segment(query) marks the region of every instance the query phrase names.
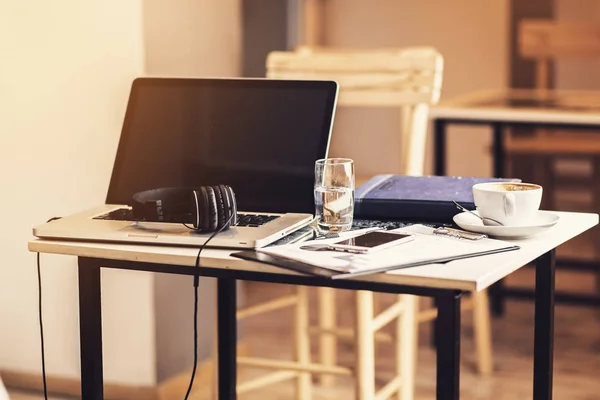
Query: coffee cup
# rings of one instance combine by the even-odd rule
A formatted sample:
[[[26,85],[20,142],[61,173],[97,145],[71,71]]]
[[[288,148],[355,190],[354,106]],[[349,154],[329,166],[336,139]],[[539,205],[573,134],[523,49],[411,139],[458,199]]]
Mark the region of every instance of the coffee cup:
[[[489,182],[474,185],[472,189],[474,200],[478,213],[481,217],[496,220],[504,226],[525,226],[532,223],[538,212],[541,202],[543,189],[540,185],[528,183],[502,182]]]

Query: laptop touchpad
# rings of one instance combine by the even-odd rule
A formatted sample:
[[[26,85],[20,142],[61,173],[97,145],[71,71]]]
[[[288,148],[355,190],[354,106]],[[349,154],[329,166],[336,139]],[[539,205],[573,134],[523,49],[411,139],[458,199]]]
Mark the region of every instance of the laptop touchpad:
[[[138,222],[137,221],[119,230],[131,233],[146,233],[161,234],[159,233],[168,234],[183,234],[192,231],[189,229],[182,225],[167,223]]]

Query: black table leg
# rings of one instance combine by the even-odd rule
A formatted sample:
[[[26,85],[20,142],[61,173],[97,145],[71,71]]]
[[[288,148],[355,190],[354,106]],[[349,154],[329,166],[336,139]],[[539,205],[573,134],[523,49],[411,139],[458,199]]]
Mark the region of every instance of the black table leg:
[[[440,176],[444,176],[446,172],[446,122],[442,120],[436,119],[434,123],[434,175]]]
[[[498,123],[492,124],[493,160],[493,176],[500,178],[505,176],[505,164],[504,133],[504,126]],[[492,285],[489,290],[490,304],[493,315],[500,316],[504,314],[505,310],[505,298],[503,290],[506,282],[502,279]]]
[[[504,132],[504,125],[497,123],[492,124],[493,143],[493,171],[494,177],[498,177],[500,178],[505,176],[505,157],[504,140],[503,136]]]
[[[493,316],[500,316],[504,315],[505,311],[505,300],[506,296],[505,289],[505,284],[504,279],[501,279],[498,281],[489,288],[490,306]]]
[[[447,124],[445,120],[436,119],[434,122],[434,163],[433,167],[435,176],[446,176],[446,130]],[[431,324],[430,344],[435,348],[436,342],[436,324],[434,320]],[[434,297],[434,306],[437,306],[437,301]]]
[[[218,278],[217,294],[218,302],[218,373],[218,387],[219,399],[236,399],[237,373],[236,366],[237,362],[236,358],[237,340],[237,323],[236,314],[237,310],[236,291],[236,280],[229,278]]]
[[[436,319],[433,319],[430,326],[431,327],[430,334],[430,344],[432,348],[435,348],[437,344],[436,340],[437,336],[437,330]],[[438,307],[438,298],[434,297],[433,298],[433,307],[436,308]]]
[[[436,400],[458,400],[460,387],[460,342],[461,318],[460,307],[462,292],[449,291],[447,295],[443,295],[436,297],[438,313],[435,324],[436,328],[437,375]]]
[[[536,293],[535,304],[534,350],[534,381],[533,396],[534,400],[552,400],[553,373],[553,357],[554,347],[553,343],[554,335],[554,303],[555,281],[555,250],[552,250],[536,259],[536,280],[535,289]]]
[[[101,267],[89,259],[79,257],[78,262],[79,295],[80,333],[81,384],[81,392],[82,400],[103,400],[103,375],[102,342],[101,301]]]

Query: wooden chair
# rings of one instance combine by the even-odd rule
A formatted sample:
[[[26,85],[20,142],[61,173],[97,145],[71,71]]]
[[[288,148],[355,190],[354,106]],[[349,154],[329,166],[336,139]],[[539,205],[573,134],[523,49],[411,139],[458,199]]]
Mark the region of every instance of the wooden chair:
[[[549,89],[550,67],[550,61],[557,59],[590,59],[600,57],[600,23],[580,22],[568,22],[538,19],[528,19],[521,22],[519,26],[518,38],[519,52],[522,57],[536,60],[536,89]]]
[[[550,61],[560,59],[574,59],[587,60],[600,57],[600,23],[580,22],[570,22],[530,19],[520,23],[518,37],[519,52],[522,57],[534,60],[536,64],[536,86],[538,97],[569,108],[600,110],[600,95],[596,93],[576,93],[570,94],[549,89]],[[597,133],[561,129],[553,130],[540,128],[526,132],[512,132],[506,136],[505,146],[507,154],[512,160],[535,157],[536,163],[542,165],[544,172],[541,183],[548,189],[545,207],[554,209],[551,194],[558,184],[584,190],[594,184],[598,177],[596,170],[600,172],[600,146]],[[562,161],[569,160],[571,165],[580,167],[561,172],[556,166]],[[600,199],[596,199],[596,206],[600,205]]]
[[[0,380],[0,400],[9,400],[9,396],[7,391],[3,383],[1,377]]]
[[[421,174],[424,157],[428,105],[439,98],[442,62],[438,53],[432,49],[415,49],[387,52],[338,53],[318,52],[304,48],[296,52],[272,52],[267,59],[267,78],[302,78],[303,72],[297,69],[294,74],[285,65],[297,68],[296,62],[321,65],[325,56],[327,67],[350,68],[341,85],[343,94],[339,98],[338,105],[360,105],[366,98],[370,105],[389,106],[403,104],[405,132],[419,131],[418,135],[405,135],[403,142],[405,170],[412,174]],[[358,399],[363,400],[389,397],[397,391],[399,399],[411,400],[413,396],[417,341],[416,336],[416,296],[400,295],[395,303],[377,316],[373,315],[373,292],[360,291],[356,295],[356,321],[355,338],[357,353],[356,378]],[[271,369],[276,371],[256,379],[240,383],[237,390],[239,394],[285,380],[296,378],[298,400],[309,400],[312,393],[311,374],[318,374],[326,384],[333,375],[351,375],[355,369],[335,365],[337,328],[335,324],[335,292],[330,289],[320,289],[320,324],[321,364],[310,363],[310,333],[316,331],[309,328],[307,287],[297,287],[294,294],[238,310],[238,320],[290,306],[295,309],[294,340],[296,360],[292,362],[260,358],[238,357],[238,366]],[[375,335],[378,330],[394,320],[396,325],[396,377],[379,391],[375,391]],[[352,336],[352,330],[347,330],[345,337]],[[310,73],[306,78],[315,79]],[[315,60],[311,55],[319,55]]]
[[[402,117],[401,146],[399,150],[401,156],[402,172],[408,175],[423,175],[427,128],[427,116],[429,107],[438,101],[441,89],[443,64],[442,56],[434,49],[426,47],[420,48],[363,50],[331,49],[305,46],[291,52],[274,52],[269,54],[267,61],[267,77],[274,79],[334,79],[341,86],[337,106],[399,107]],[[336,320],[335,290],[322,287],[319,292],[319,327],[311,327],[311,332],[319,335],[320,365],[336,367],[337,339],[355,339],[357,360],[355,369],[359,399],[386,398],[396,392],[399,399],[412,399],[414,388],[414,374],[416,359],[418,321],[429,321],[436,317],[436,309],[426,310],[417,315],[417,297],[408,295],[400,295],[390,307],[375,316],[373,311],[374,301],[372,292],[356,292],[356,329],[337,327]],[[476,338],[480,372],[488,373],[491,369],[491,345],[487,293],[480,293],[475,298]],[[379,391],[375,391],[374,349],[376,340],[394,342],[396,347],[396,377]],[[393,336],[378,332],[381,328],[394,320],[397,333]],[[320,382],[324,385],[331,385],[333,375],[320,372]]]

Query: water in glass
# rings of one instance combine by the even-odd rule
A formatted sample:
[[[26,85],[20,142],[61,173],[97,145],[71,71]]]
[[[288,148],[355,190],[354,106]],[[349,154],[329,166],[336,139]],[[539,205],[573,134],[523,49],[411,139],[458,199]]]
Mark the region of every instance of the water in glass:
[[[325,233],[334,232],[342,232],[350,229],[353,221],[354,205],[354,164],[352,159],[333,158],[317,160],[315,167],[315,189],[314,193],[315,199],[317,225],[320,231]]]
[[[318,228],[323,231],[330,232],[337,232],[349,230],[353,220],[354,198],[354,191],[352,188],[338,187],[317,187],[315,190],[315,198],[317,222]]]

